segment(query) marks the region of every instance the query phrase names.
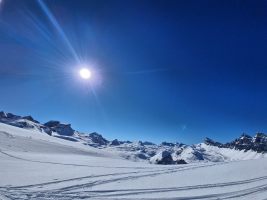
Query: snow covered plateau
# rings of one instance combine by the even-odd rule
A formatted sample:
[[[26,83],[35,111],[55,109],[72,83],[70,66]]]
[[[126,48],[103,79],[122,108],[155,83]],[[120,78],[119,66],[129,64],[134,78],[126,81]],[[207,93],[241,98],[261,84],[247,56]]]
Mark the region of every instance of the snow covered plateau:
[[[63,124],[58,121],[52,121],[42,124],[29,116],[23,117],[8,113],[0,112],[0,200],[25,200],[32,199],[43,200],[100,199],[166,199],[170,200],[191,199],[246,199],[267,200],[267,136],[261,132],[252,137],[244,134],[234,141],[224,144],[206,138],[203,143],[192,145],[187,145],[179,143],[170,143],[164,142],[160,144],[139,141],[135,142],[114,140],[110,142],[97,133],[81,133],[72,129],[70,124]]]

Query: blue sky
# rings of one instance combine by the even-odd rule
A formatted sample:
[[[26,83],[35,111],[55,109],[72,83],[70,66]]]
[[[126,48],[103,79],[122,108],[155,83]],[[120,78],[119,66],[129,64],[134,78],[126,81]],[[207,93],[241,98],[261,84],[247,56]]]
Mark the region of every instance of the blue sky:
[[[0,6],[0,89],[1,93],[0,104],[2,110],[22,115],[31,115],[42,122],[54,119],[71,123],[75,129],[86,132],[97,131],[109,139],[163,141],[194,143],[200,142],[206,136],[224,142],[239,136],[243,132],[250,134],[267,131],[267,62],[266,58],[267,46],[267,1],[189,1],[158,1],[78,0],[49,0],[45,1],[23,0],[3,1]],[[92,77],[89,81],[81,80],[78,75],[81,64],[87,64],[92,71]]]

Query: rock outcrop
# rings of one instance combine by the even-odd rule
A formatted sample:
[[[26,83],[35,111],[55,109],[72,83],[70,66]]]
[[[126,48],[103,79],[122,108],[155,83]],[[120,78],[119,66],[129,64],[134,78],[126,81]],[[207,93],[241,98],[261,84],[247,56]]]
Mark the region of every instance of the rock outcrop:
[[[70,124],[63,124],[58,121],[51,120],[53,121],[50,121],[44,124],[45,127],[49,128],[54,132],[59,133],[57,134],[67,136],[71,136],[73,135],[75,131],[72,129]]]

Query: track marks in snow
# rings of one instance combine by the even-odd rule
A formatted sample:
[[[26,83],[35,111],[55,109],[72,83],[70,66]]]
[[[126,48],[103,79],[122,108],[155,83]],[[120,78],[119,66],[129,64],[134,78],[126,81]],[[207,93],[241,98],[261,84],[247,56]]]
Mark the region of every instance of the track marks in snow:
[[[37,163],[48,164],[61,165],[66,166],[83,167],[88,167],[92,168],[93,167],[100,168],[98,167],[103,168],[114,168],[131,169],[146,169],[148,168],[142,167],[125,167],[115,166],[117,167],[109,166],[93,165],[78,164],[68,163],[53,162],[47,161],[41,161],[28,159],[19,157],[20,156],[15,156],[0,149],[0,153],[9,157],[29,162]]]
[[[86,199],[103,200],[109,199],[116,200],[114,199],[127,200],[134,199],[145,200],[143,199],[177,200],[210,199],[208,200],[228,199],[232,200],[241,199],[255,199],[254,196],[258,194],[265,197],[267,196],[267,176],[259,177],[245,180],[208,184],[192,185],[177,187],[157,187],[133,189],[127,189],[127,181],[146,180],[151,177],[160,177],[166,174],[170,174],[174,176],[185,171],[192,170],[197,170],[200,168],[207,168],[214,167],[217,165],[226,165],[230,163],[208,163],[202,164],[164,167],[146,166],[119,166],[91,165],[83,164],[65,163],[30,159],[22,156],[18,156],[12,153],[0,149],[0,153],[3,157],[7,157],[25,162],[39,163],[41,165],[47,165],[52,168],[56,165],[62,166],[63,169],[65,166],[74,167],[87,168],[92,170],[95,168],[103,168],[100,174],[94,174],[90,175],[86,174],[83,176],[66,179],[56,180],[52,180],[48,182],[14,187],[10,186],[0,187],[0,200],[29,200],[33,199],[42,200],[50,200],[55,199],[59,200]],[[96,190],[97,186],[101,186],[104,185],[103,188],[110,188],[106,186],[113,183],[120,183],[121,189]],[[168,193],[173,194],[174,198],[143,198],[151,194],[154,196],[167,196]],[[7,133],[3,133],[4,137],[11,139],[13,139],[20,136],[13,137]],[[119,173],[117,169],[126,169]],[[214,188],[213,194],[208,190]],[[219,190],[223,187],[227,189]],[[228,188],[232,190],[227,192]],[[105,168],[109,168],[108,172]],[[263,198],[256,200],[264,200]],[[189,192],[189,195],[184,195]]]
[[[171,173],[175,173],[175,170],[166,169],[161,172],[156,173],[140,172],[129,172],[128,174],[134,173],[138,174],[135,176],[131,176],[121,177],[110,179],[95,181],[84,184],[77,184],[67,187],[57,189],[53,190],[35,191],[30,191],[31,187],[41,186],[41,184],[32,185],[20,187],[1,188],[6,191],[8,197],[12,199],[24,199],[22,197],[28,197],[26,199],[65,199],[87,199],[91,198],[96,199],[104,199],[108,198],[115,199],[143,199],[137,197],[144,194],[175,192],[192,190],[196,190],[220,187],[228,187],[247,184],[255,182],[263,181],[267,181],[267,176],[250,179],[239,181],[211,184],[196,185],[190,186],[178,187],[160,188],[138,189],[107,190],[92,190],[92,187],[96,185],[126,180],[130,180],[134,178],[154,175],[168,172]],[[241,190],[227,193],[211,194],[199,196],[182,197],[172,198],[166,198],[172,200],[178,200],[183,199],[187,200],[192,199],[233,199],[253,194],[262,192],[266,192],[267,188],[267,184],[264,184],[257,187],[253,187],[245,190]],[[71,179],[46,183],[43,184],[44,187],[47,184],[55,184],[59,182],[70,181],[70,182],[75,181],[79,179],[89,179],[94,177],[89,176],[87,177],[82,177]],[[118,174],[105,174],[97,176],[100,177],[113,176],[118,176]],[[139,195],[135,198],[127,198],[128,195]],[[87,191],[84,189],[91,189],[91,190]],[[84,191],[80,191],[81,187]],[[78,189],[79,191],[74,191]]]
[[[52,193],[48,191],[42,192],[28,192],[30,193],[25,192],[19,193],[21,192],[15,192],[7,196],[8,198],[13,199],[56,199],[60,200],[77,199],[118,199],[123,200],[123,199],[127,200],[136,199],[147,199],[147,200],[151,199],[155,200],[159,199],[164,200],[162,199],[169,200],[182,200],[205,199],[221,199],[219,200],[226,199],[235,199],[249,196],[255,194],[265,192],[267,191],[267,183],[259,186],[241,190],[233,191],[235,192],[218,193],[203,195],[189,196],[170,198],[139,198],[138,196],[135,198],[132,197],[128,198],[124,196],[129,195],[137,195],[156,192],[158,193],[183,190],[200,189],[204,189],[204,185],[206,188],[215,187],[223,187],[222,184],[225,186],[232,186],[233,183],[238,184],[244,184],[249,182],[247,181],[252,181],[252,180],[246,180],[242,182],[219,183],[211,186],[210,184],[194,186],[190,186],[173,188],[161,188],[145,189],[141,189],[129,190],[133,193],[119,193],[121,192],[130,191],[128,190],[104,190],[85,192],[87,191],[82,191],[71,193],[62,193],[60,192]],[[112,195],[106,194],[111,192],[120,192]],[[252,179],[257,182],[257,179]],[[144,192],[140,193],[140,191],[141,190]],[[258,178],[259,180],[262,178]]]
[[[92,190],[87,192],[94,194],[92,193],[96,193],[96,197],[100,195],[102,197],[122,196],[133,195],[147,194],[156,193],[170,192],[177,191],[185,191],[190,190],[205,189],[221,187],[229,187],[234,186],[247,184],[260,181],[264,181],[267,180],[267,176],[263,176],[265,177],[262,177],[251,179],[240,181],[230,182],[211,184],[196,185],[190,186],[179,187],[159,188],[139,189],[132,189],[112,190]],[[265,188],[265,185],[267,188],[267,184],[260,186],[260,188]],[[256,187],[252,189],[255,189],[259,187]]]

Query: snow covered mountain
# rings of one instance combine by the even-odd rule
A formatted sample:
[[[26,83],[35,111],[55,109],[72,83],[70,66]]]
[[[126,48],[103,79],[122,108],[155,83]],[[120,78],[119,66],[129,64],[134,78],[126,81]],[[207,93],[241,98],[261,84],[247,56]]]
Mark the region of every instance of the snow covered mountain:
[[[249,150],[255,151],[259,153],[266,153],[267,151],[267,135],[263,133],[258,133],[253,137],[252,137],[249,135],[243,134],[238,138],[231,142],[224,144],[218,143],[220,142],[215,142],[212,140],[208,138],[205,139],[205,144],[219,147],[224,148],[228,148],[242,150],[248,151]]]
[[[141,200],[156,199],[164,200],[177,199],[189,200],[196,199],[208,200],[215,199],[247,200],[249,199],[266,200],[267,192],[267,158],[252,160],[241,160],[233,162],[199,162],[183,165],[182,161],[177,162],[182,165],[153,165],[146,162],[135,162],[121,158],[117,153],[116,147],[122,148],[119,152],[130,153],[123,150],[123,148],[132,149],[134,155],[139,147],[152,151],[157,145],[139,142],[131,143],[126,142],[117,146],[105,145],[100,148],[84,145],[79,139],[75,142],[51,136],[34,128],[20,128],[0,123],[0,200],[7,200],[81,200],[104,200],[111,199],[130,200],[137,199]],[[221,148],[203,143],[195,146],[178,145],[174,146],[158,145],[158,153],[150,159],[156,163],[162,164],[171,163],[173,154],[170,155],[171,148],[184,148],[177,157],[184,157],[194,160],[196,156],[205,159],[216,159],[221,154],[220,160],[228,158],[247,159],[249,155],[255,159],[254,155],[264,155],[254,152],[253,156],[244,152],[228,148]],[[192,154],[196,151],[200,151],[200,155]],[[65,136],[72,138],[76,137],[74,132],[74,136]],[[99,140],[98,135],[94,135]],[[113,147],[114,152],[110,151]]]
[[[237,139],[231,142],[224,144],[211,140],[213,139],[206,138],[203,143],[195,145],[187,145],[180,143],[173,143],[163,142],[160,144],[156,144],[149,142],[136,141],[136,142],[115,140],[109,141],[99,134],[95,132],[88,134],[73,130],[70,124],[66,124],[53,120],[43,124],[42,124],[29,115],[24,117],[16,115],[10,113],[0,112],[0,122],[13,126],[34,131],[38,133],[47,134],[50,136],[78,143],[100,149],[103,149],[118,155],[128,160],[141,161],[157,164],[183,164],[201,162],[220,162],[253,159],[267,157],[267,135],[260,133],[257,134],[253,137],[243,134]]]

